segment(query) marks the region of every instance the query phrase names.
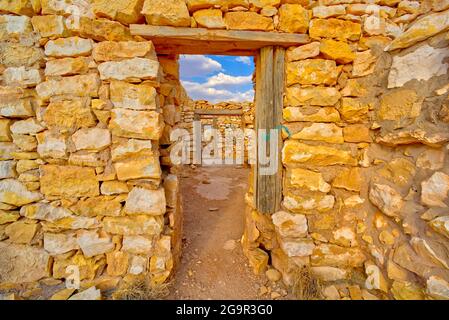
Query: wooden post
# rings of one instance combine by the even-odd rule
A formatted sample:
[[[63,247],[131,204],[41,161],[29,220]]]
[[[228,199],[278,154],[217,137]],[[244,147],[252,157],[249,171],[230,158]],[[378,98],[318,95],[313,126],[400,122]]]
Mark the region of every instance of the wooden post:
[[[256,97],[255,101],[256,107],[255,125],[258,154],[257,159],[257,163],[254,167],[254,196],[255,206],[259,212],[268,214],[276,212],[280,207],[282,188],[282,169],[280,161],[281,141],[281,129],[284,83],[284,48],[263,47],[257,56],[256,67]],[[260,143],[267,143],[267,153],[276,152],[276,173],[269,175],[260,174],[262,171],[263,165],[259,163],[260,157],[259,132],[260,129],[265,129],[269,139]],[[270,139],[278,140],[278,150],[269,150]],[[277,137],[270,135],[270,129],[278,129]]]
[[[284,98],[285,76],[285,48],[276,46],[274,54],[274,78],[273,82],[274,92],[274,127],[279,129],[278,134],[278,172],[275,178],[273,205],[275,212],[281,210],[282,192],[282,181],[283,176],[282,155],[283,142],[281,125],[283,122],[283,104]]]

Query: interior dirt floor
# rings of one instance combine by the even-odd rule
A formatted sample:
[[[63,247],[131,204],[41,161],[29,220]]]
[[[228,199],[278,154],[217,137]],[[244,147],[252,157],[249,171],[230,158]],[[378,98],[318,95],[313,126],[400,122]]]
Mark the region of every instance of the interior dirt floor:
[[[221,300],[240,299],[287,299],[287,291],[281,285],[279,280],[276,284],[268,281],[265,275],[255,276],[243,253],[240,241],[244,227],[245,203],[244,196],[248,186],[249,169],[241,166],[199,167],[186,167],[181,176],[181,188],[183,200],[184,224],[183,229],[183,250],[182,257],[171,286],[169,299],[217,299]]]

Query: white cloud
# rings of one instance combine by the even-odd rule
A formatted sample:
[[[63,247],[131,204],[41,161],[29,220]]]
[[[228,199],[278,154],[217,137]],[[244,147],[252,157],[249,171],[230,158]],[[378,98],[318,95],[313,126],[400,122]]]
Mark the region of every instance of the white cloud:
[[[251,65],[251,58],[246,56],[240,56],[235,59],[238,62],[240,62],[247,65]]]
[[[205,56],[201,55],[180,55],[180,70],[181,74],[185,77],[193,77],[206,76],[219,71],[223,70],[222,65],[217,61]]]
[[[207,100],[212,103],[216,103],[226,101],[233,101],[238,102],[249,101],[253,101],[254,97],[254,91],[250,90],[243,92],[238,92],[232,91],[222,88],[216,88],[209,86],[205,83],[200,83],[188,81],[182,81],[182,84],[188,93],[190,97],[194,100]]]
[[[246,76],[233,76],[225,74],[220,72],[219,74],[209,77],[206,83],[204,84],[210,87],[214,87],[218,86],[229,87],[236,86],[247,85],[252,83],[252,75]]]

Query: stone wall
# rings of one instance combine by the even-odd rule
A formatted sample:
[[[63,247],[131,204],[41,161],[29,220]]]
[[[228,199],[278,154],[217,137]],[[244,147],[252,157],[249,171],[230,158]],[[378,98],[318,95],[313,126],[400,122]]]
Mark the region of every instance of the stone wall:
[[[305,33],[312,39],[308,44],[287,50],[284,117],[285,127],[282,159],[284,168],[283,210],[268,217],[251,208],[252,187],[247,194],[248,208],[242,245],[256,274],[264,271],[269,263],[282,273],[284,282],[292,285],[296,270],[306,265],[322,283],[325,299],[449,299],[449,220],[447,211],[449,186],[448,143],[449,113],[448,86],[449,2],[445,0],[404,1],[394,0],[145,0],[122,0],[113,2],[98,0],[50,0],[0,1],[0,138],[0,250],[0,281],[3,285],[60,279],[67,278],[67,266],[78,266],[84,286],[110,287],[135,274],[149,273],[155,282],[166,281],[179,254],[182,216],[175,167],[171,168],[169,132],[181,119],[181,106],[188,100],[179,82],[177,56],[158,56],[150,42],[131,36],[127,24],[136,23],[172,26]],[[70,6],[76,6],[81,19],[72,19]]]
[[[204,100],[198,100],[196,101],[190,100],[183,105],[182,116],[182,120],[178,127],[185,128],[193,137],[193,123],[195,110],[239,110],[243,111],[243,115],[228,115],[208,117],[203,117],[200,119],[201,123],[202,134],[203,138],[207,137],[206,128],[213,128],[219,130],[220,136],[222,140],[222,149],[221,157],[225,160],[226,152],[225,140],[226,134],[226,130],[231,130],[233,134],[238,130],[253,129],[254,127],[254,123],[255,111],[253,102],[222,102],[214,104]],[[243,163],[248,164],[249,157],[247,152],[244,150],[248,150],[249,136],[244,136],[242,148],[237,149],[236,143],[233,146],[233,155],[234,163],[238,163],[239,155],[243,155]],[[209,141],[205,139],[203,142],[203,147],[214,140]],[[193,159],[193,150],[191,153],[191,159]],[[217,158],[217,156],[212,155],[212,157]]]
[[[83,12],[79,25],[69,30],[65,10],[51,1],[0,1],[0,126],[0,179],[0,282],[3,288],[14,288],[14,284],[35,282],[55,284],[73,275],[73,268],[78,268],[82,289],[94,285],[103,288],[115,287],[123,277],[131,280],[134,275],[149,274],[154,283],[164,282],[169,276],[180,254],[182,216],[176,171],[171,169],[167,150],[171,128],[180,121],[180,107],[186,96],[179,82],[177,57],[158,56],[152,43],[130,35],[129,29],[121,23],[136,21],[132,15],[138,11],[119,10],[117,21],[92,18],[106,15],[90,8]],[[105,8],[109,1],[97,1],[99,8]]]
[[[285,127],[282,160],[284,166],[282,211],[267,217],[250,207],[247,211],[247,227],[242,242],[255,272],[262,273],[269,262],[282,273],[284,282],[291,285],[295,280],[295,270],[307,265],[323,286],[323,297],[333,299],[449,299],[449,218],[447,209],[449,185],[448,144],[448,92],[449,32],[449,1],[371,1],[325,0],[309,7],[311,19],[307,30],[312,43],[288,49],[286,56],[286,85],[283,115]],[[252,190],[247,194],[248,204],[252,206]]]

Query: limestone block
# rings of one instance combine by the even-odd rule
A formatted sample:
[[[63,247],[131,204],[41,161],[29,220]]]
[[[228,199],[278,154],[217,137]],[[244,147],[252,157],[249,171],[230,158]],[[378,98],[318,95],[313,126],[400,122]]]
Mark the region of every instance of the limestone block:
[[[93,17],[91,5],[92,0],[88,2],[84,2],[77,0],[66,0],[62,2],[53,0],[40,0],[42,8],[42,15],[61,15],[66,16],[71,14],[73,10],[77,10],[77,14],[82,17],[87,16]]]
[[[0,142],[8,142],[12,140],[11,135],[10,128],[11,120],[7,119],[0,119]]]
[[[68,38],[60,38],[56,40],[49,40],[45,46],[45,53],[47,56],[60,58],[67,57],[87,56],[90,55],[93,49],[93,44],[92,40],[88,39],[84,39],[79,37],[72,37]]]
[[[405,204],[400,194],[394,189],[387,185],[373,183],[371,187],[369,193],[369,198],[371,202],[385,214],[391,217],[400,217],[402,209]]]
[[[97,97],[100,84],[100,80],[97,74],[89,74],[87,75],[78,75],[70,77],[65,77],[58,80],[54,79],[43,82],[36,87],[36,91],[39,97],[44,100],[48,100],[52,97],[57,96],[64,96],[64,95],[76,97]]]
[[[225,29],[226,25],[223,18],[223,14],[221,10],[217,9],[204,9],[202,10],[198,10],[193,13],[193,17],[200,27],[202,27],[210,29]]]
[[[332,267],[321,266],[317,267],[312,267],[311,270],[312,274],[322,281],[335,281],[347,279],[350,275],[350,273],[346,270],[338,268]]]
[[[355,77],[361,77],[369,75],[373,73],[375,69],[377,58],[372,54],[371,50],[367,50],[365,51],[356,53],[355,56],[353,67],[352,76]]]
[[[134,139],[126,139],[118,143],[116,143],[112,146],[111,153],[112,161],[117,162],[115,161],[128,160],[132,158],[150,157],[154,157],[155,153],[153,146],[151,141],[140,140]]]
[[[286,176],[287,180],[291,186],[301,188],[306,188],[311,191],[318,191],[326,193],[330,191],[331,187],[324,179],[321,173],[313,171],[300,168],[288,168]]]
[[[102,18],[102,17],[118,21],[124,24],[130,24],[137,23],[141,22],[142,18],[141,11],[143,6],[144,0],[117,0],[112,2],[107,0],[95,0],[92,5],[92,9],[94,14],[98,17]]]
[[[110,85],[110,97],[111,101],[116,108],[121,108],[137,110],[155,110],[157,107],[156,97],[157,95],[156,89],[149,84],[144,83],[136,85],[121,81],[117,81],[113,80]]]
[[[121,213],[122,206],[120,202],[121,199],[107,196],[100,196],[96,197],[88,198],[80,200],[74,205],[69,208],[77,215],[89,217],[108,216],[119,216]]]
[[[130,217],[105,217],[103,220],[104,230],[109,233],[115,234],[135,236],[138,235],[159,235],[162,231],[163,226],[164,224],[162,216],[138,215]]]
[[[200,9],[205,9],[213,7],[226,7],[230,9],[237,7],[249,8],[249,4],[248,0],[186,0],[186,2],[191,13]],[[256,1],[260,2],[262,1],[258,0]],[[264,2],[268,0],[262,0]]]
[[[40,11],[41,7],[39,1],[33,0],[17,0],[15,1],[4,1],[0,2],[0,12],[2,12],[13,13],[17,15],[21,15],[32,16]]]
[[[14,155],[16,153],[20,150],[18,148],[14,143],[8,142],[0,142],[0,160],[11,160],[15,158]]]
[[[100,151],[108,147],[111,143],[111,135],[108,129],[94,128],[83,128],[75,132],[72,136],[72,140],[74,143],[76,150]]]
[[[344,5],[336,5],[332,6],[317,6],[312,9],[313,17],[315,18],[319,18],[323,19],[338,16],[347,14],[346,13],[346,9]]]
[[[227,29],[236,30],[264,31],[273,31],[274,29],[273,19],[269,17],[265,17],[254,12],[228,12],[224,14],[224,19]]]
[[[282,157],[283,163],[287,165],[292,164],[297,164],[301,163],[310,164],[321,166],[334,165],[348,165],[357,166],[357,160],[352,156],[350,152],[325,146],[313,146],[305,144],[295,140],[287,140],[284,144],[282,152]]]
[[[155,216],[164,214],[166,210],[166,206],[165,193],[163,188],[159,188],[158,190],[150,190],[138,187],[134,187],[128,195],[125,206],[125,212],[129,215],[139,215],[144,214],[151,215]]]
[[[80,280],[88,279],[89,280],[93,280],[96,274],[99,269],[104,267],[105,261],[101,257],[88,258],[84,257],[82,253],[78,251],[78,253],[68,258],[66,256],[56,257],[53,264],[53,278],[58,279],[62,279],[67,278],[70,274],[70,269],[67,269],[68,266],[73,266],[78,267],[79,270]]]
[[[329,85],[331,86],[335,84],[340,72],[337,67],[335,61],[330,60],[318,59],[309,59],[305,60],[287,63],[287,85],[299,84],[306,85]]]
[[[349,123],[355,123],[364,122],[367,120],[367,116],[369,111],[369,105],[358,100],[360,99],[347,98],[346,97],[341,100],[341,104],[339,108],[340,116],[341,114],[342,119]]]
[[[2,42],[4,43],[0,43],[0,60],[5,67],[34,67],[38,65],[43,62],[44,56],[43,50],[40,48],[28,46],[18,43]]]
[[[67,58],[51,60],[47,61],[45,71],[45,76],[69,76],[82,74],[86,74],[89,70],[89,64],[91,60],[85,57],[78,57],[76,58]]]
[[[94,256],[103,254],[109,252],[113,250],[115,246],[110,237],[108,236],[100,237],[96,231],[83,231],[78,234],[77,242],[83,253],[85,257],[89,258]]]
[[[17,174],[15,169],[16,167],[16,161],[0,161],[0,179],[13,178],[15,178]]]
[[[34,87],[42,81],[41,75],[38,69],[28,69],[24,67],[11,67],[6,69],[3,73],[3,83],[8,86]]]
[[[430,206],[443,207],[447,207],[447,204],[445,204],[445,200],[447,200],[449,189],[449,176],[441,172],[435,172],[429,179],[422,182],[421,185],[421,202],[425,205]]]
[[[309,239],[289,239],[283,238],[279,240],[280,242],[281,249],[286,253],[288,257],[304,257],[312,255],[315,247],[313,240]]]
[[[98,41],[130,41],[134,38],[131,36],[129,28],[125,26],[118,22],[105,19],[91,19],[87,17],[81,17],[79,27],[76,31],[81,37]]]
[[[67,146],[65,137],[47,130],[43,132],[38,134],[37,137],[38,142],[37,151],[42,158],[67,159]]]
[[[315,19],[311,20],[309,28],[309,33],[311,38],[315,39],[324,38],[332,38],[344,41],[348,40],[355,41],[359,40],[361,33],[361,25],[358,23],[332,18],[328,19]]]
[[[306,237],[307,235],[308,228],[307,224],[307,220],[305,216],[300,214],[293,214],[283,211],[279,211],[272,215],[272,219],[277,231],[281,237],[300,238]]]
[[[0,181],[0,202],[16,206],[22,206],[26,204],[38,201],[42,199],[42,195],[38,192],[32,192],[28,191],[24,184],[16,180],[12,179],[5,179]]]
[[[324,87],[320,86],[316,87],[301,88],[299,85],[295,85],[287,88],[286,91],[286,101],[289,106],[296,107],[301,105],[324,106],[333,106],[340,100],[341,96],[337,88],[329,87]]]
[[[330,195],[312,195],[302,196],[290,194],[285,196],[284,195],[283,205],[285,208],[293,212],[300,213],[307,213],[313,211],[323,212],[331,210],[334,206],[335,202],[334,196]]]
[[[394,281],[391,288],[391,291],[393,295],[396,300],[424,300],[425,298],[424,294],[422,289],[412,283],[408,282],[400,281]]]
[[[99,65],[98,68],[102,80],[119,80],[132,81],[136,79],[149,80],[155,80],[159,77],[160,67],[159,62],[154,60],[143,58],[134,58],[121,61],[116,61],[104,62]]]
[[[448,26],[449,16],[449,9],[444,11],[430,14],[425,16],[417,21],[391,43],[386,49],[388,51],[399,49],[407,48],[415,44],[439,33],[445,30],[447,30]]]
[[[17,221],[20,217],[20,216],[17,212],[11,211],[2,211],[4,210],[0,211],[0,225],[3,225],[11,223]],[[3,229],[1,230],[3,230],[2,232],[5,230]]]
[[[21,216],[25,217],[29,219],[42,220],[50,222],[55,222],[72,216],[72,212],[62,207],[56,207],[48,204],[42,203],[37,203],[21,207],[20,212]]]
[[[40,169],[41,171],[41,192],[47,196],[75,197],[90,196],[90,197],[99,195],[99,184],[96,178],[95,171],[93,168],[88,168],[72,166],[43,165]]]
[[[186,4],[184,0],[146,0],[143,7],[142,12],[144,15],[148,24],[153,25],[169,26],[182,27],[190,27],[190,17],[188,9]]]
[[[345,86],[341,91],[341,95],[345,97],[362,97],[367,95],[367,89],[363,83],[364,82],[357,80],[359,79],[348,79],[348,80]]]
[[[165,177],[163,184],[165,195],[167,207],[173,208],[177,208],[179,195],[179,187],[180,189],[178,176],[173,174],[170,174]]]
[[[43,115],[43,119],[48,127],[63,132],[69,132],[71,133],[82,127],[87,127],[94,126],[96,123],[95,118],[86,100],[80,99],[75,99],[73,100],[64,100],[51,102],[46,109]]]
[[[161,137],[164,125],[163,120],[160,114],[154,111],[137,111],[125,109],[114,109],[112,112],[112,117],[109,126],[109,128],[113,134],[122,137],[141,139],[157,140]]]
[[[347,43],[342,41],[337,41],[330,39],[325,39],[321,41],[320,47],[320,51],[324,58],[334,60],[338,63],[342,64],[346,64],[352,62],[355,58],[355,54]]]
[[[153,239],[148,237],[136,235],[124,235],[123,237],[122,250],[126,252],[128,252],[132,254],[137,254],[150,255],[152,252],[154,247],[154,243]]]
[[[277,7],[279,7],[282,1],[280,0],[249,0],[249,2],[253,7],[261,9],[268,6]],[[243,1],[242,1],[243,3],[245,2]]]
[[[360,249],[356,248],[346,248],[331,244],[321,244],[316,247],[311,257],[311,262],[312,266],[328,266],[340,268],[346,268],[361,267],[365,261],[366,257]]]
[[[318,56],[320,53],[320,42],[312,42],[308,44],[307,44],[297,47],[289,47],[286,52],[286,60],[289,62],[293,61],[304,60],[308,58],[312,58]]]
[[[300,121],[305,122],[340,122],[340,115],[337,109],[330,107],[326,107],[320,108],[311,113],[307,113],[300,107],[287,107],[283,109],[283,116],[285,121],[290,122]]]
[[[26,118],[34,116],[34,112],[31,101],[30,99],[19,99],[21,100],[7,101],[0,101],[0,116],[8,118]]]
[[[5,234],[9,237],[9,241],[13,243],[22,244],[30,244],[37,232],[40,225],[36,223],[29,223],[22,221],[18,221],[10,224],[5,228]]]
[[[94,286],[90,288],[73,295],[67,300],[91,300],[89,301],[96,300],[101,300],[101,291]]]
[[[309,11],[304,8],[298,4],[283,4],[279,9],[279,24],[278,28],[280,31],[292,33],[306,33],[308,29],[309,25]]]
[[[422,81],[426,81],[434,77],[447,74],[448,66],[444,61],[449,55],[448,51],[444,48],[435,48],[425,44],[414,51],[402,56],[394,56],[393,61],[388,78],[388,88],[392,88],[401,87],[408,82],[412,80]],[[449,14],[448,16],[448,22],[449,20]]]
[[[104,181],[101,185],[101,194],[106,195],[115,195],[122,194],[130,192],[129,191],[128,185],[124,182],[120,181]]]
[[[334,124],[320,123],[314,123],[309,126],[307,126],[295,133],[289,138],[294,139],[305,140],[318,141],[322,141],[330,143],[335,143],[340,144],[344,142],[342,129]]]
[[[131,41],[104,41],[98,43],[94,45],[93,54],[92,54],[95,61],[99,62],[112,61],[117,61],[134,58],[149,58],[153,60],[157,60],[157,55],[153,43],[150,41],[141,42]]]
[[[130,263],[128,269],[128,273],[133,275],[137,275],[145,273],[147,269],[148,265],[148,259],[140,256],[131,256]]]
[[[364,142],[372,142],[372,139],[370,133],[370,129],[364,125],[358,124],[354,124],[356,125],[350,125],[346,127],[343,128],[343,134],[345,142],[351,142],[355,143]]]
[[[15,283],[34,282],[46,277],[49,276],[48,268],[49,258],[50,258],[43,248],[39,248],[30,246],[12,244],[4,242],[0,242],[0,249],[2,253],[0,256],[0,272],[3,282]],[[15,268],[10,268],[12,264]]]
[[[380,120],[388,120],[396,122],[395,128],[399,128],[409,124],[420,114],[422,102],[418,100],[417,93],[413,90],[403,89],[390,92],[383,95],[380,102],[380,108],[377,114]]]
[[[426,283],[427,285],[426,291],[428,294],[436,299],[441,300],[448,300],[449,298],[449,283],[443,279],[437,276],[430,276]]]
[[[108,275],[113,276],[121,276],[123,275],[127,272],[128,268],[129,256],[126,252],[118,251],[114,251],[116,252],[111,252],[107,254],[106,253],[107,263],[107,271]]]
[[[39,33],[41,37],[46,38],[54,38],[63,37],[69,35],[69,31],[68,31],[64,22],[64,17],[56,15],[43,15],[41,16],[33,16],[31,20],[32,26],[33,24],[34,31]]]
[[[429,222],[429,225],[437,232],[449,238],[449,216],[444,216],[436,218]]]
[[[149,157],[137,159],[132,159],[114,163],[114,167],[116,171],[118,179],[122,181],[137,179],[147,178],[152,179],[160,179],[161,175],[161,170],[159,160],[158,158],[153,156],[154,157]]]
[[[433,133],[429,133],[421,129],[413,129],[411,130],[406,130],[393,132],[380,136],[376,140],[376,142],[386,145],[391,146],[413,144],[421,143],[433,147],[439,147],[446,142],[449,141],[449,134],[443,132]]]
[[[20,120],[13,123],[10,128],[12,134],[36,134],[46,129],[34,118],[30,118],[25,120]]]
[[[434,170],[438,170],[442,168],[443,168],[445,159],[445,153],[443,150],[433,149],[429,149],[424,151],[418,156],[416,163],[416,166],[420,168]]]
[[[57,234],[55,233],[44,233],[44,249],[51,255],[58,255],[66,253],[75,250],[79,249],[79,245],[78,245],[76,237],[74,233]]]
[[[342,188],[351,191],[360,192],[362,185],[362,179],[361,175],[360,168],[352,168],[350,169],[343,169],[340,171],[332,182],[332,186],[336,188]]]

